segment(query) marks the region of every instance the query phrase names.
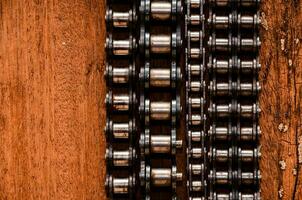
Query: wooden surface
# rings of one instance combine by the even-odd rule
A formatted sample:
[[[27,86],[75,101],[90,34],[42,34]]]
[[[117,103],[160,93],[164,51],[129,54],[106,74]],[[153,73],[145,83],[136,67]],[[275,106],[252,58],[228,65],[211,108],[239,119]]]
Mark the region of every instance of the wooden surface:
[[[0,5],[0,199],[15,199],[19,200],[38,199],[104,199],[104,152],[105,144],[102,130],[105,119],[103,104],[105,87],[102,77],[104,56],[103,51],[104,29],[104,2],[99,0],[83,1],[59,0],[39,1],[1,0]]]
[[[104,98],[105,94],[105,87],[102,75],[104,70],[104,55],[103,50],[104,32],[104,0],[65,0],[33,1],[1,0],[0,6],[0,199],[105,199],[103,182],[105,173],[104,160],[105,143],[102,130],[105,122]],[[263,91],[260,98],[262,113],[261,117],[262,137],[262,158],[261,162],[262,182],[262,196],[264,200],[280,199],[302,199],[302,134],[301,130],[302,68],[301,58],[302,26],[301,1],[263,0],[262,14],[262,46],[261,61],[262,65],[261,80]]]
[[[260,98],[260,104],[262,111],[261,119],[262,137],[261,143],[262,157],[261,163],[262,183],[261,187],[263,199],[283,199],[287,200],[294,199],[298,200],[302,199],[302,173],[301,169],[302,159],[302,115],[301,111],[302,105],[302,64],[301,60],[302,52],[301,48],[302,40],[302,20],[301,9],[302,3],[297,0],[286,1],[280,0],[264,0],[262,8],[262,32],[261,36],[262,40],[261,57],[262,69],[260,77],[262,85],[262,94]],[[300,162],[298,158],[300,154]]]

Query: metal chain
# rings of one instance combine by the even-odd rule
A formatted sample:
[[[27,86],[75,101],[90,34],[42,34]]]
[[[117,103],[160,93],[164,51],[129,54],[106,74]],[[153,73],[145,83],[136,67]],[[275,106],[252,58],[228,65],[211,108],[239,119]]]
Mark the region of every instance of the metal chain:
[[[176,165],[176,150],[182,147],[182,140],[177,140],[178,131],[179,117],[181,110],[179,91],[179,87],[182,77],[179,63],[179,59],[182,43],[182,38],[179,21],[183,12],[183,8],[180,0],[174,0],[170,1],[166,0],[161,1],[149,0],[141,0],[139,9],[140,13],[140,37],[139,41],[140,57],[140,65],[141,67],[139,75],[141,85],[140,94],[139,114],[141,119],[140,146],[141,165],[139,175],[142,195],[140,199],[155,199],[160,196],[163,192],[168,191],[165,196],[170,199],[176,199],[176,190],[177,182],[182,181],[182,173],[178,172]],[[154,34],[154,30],[159,30],[155,33]]]
[[[205,130],[206,126],[205,121],[205,101],[206,97],[205,86],[205,52],[204,43],[205,29],[204,0],[187,0],[186,3],[185,31],[186,41],[186,111],[187,155],[187,190],[189,199],[196,198],[204,199],[207,195],[207,177],[205,173],[207,165],[206,149],[205,142]]]
[[[207,44],[207,51],[209,59],[207,67],[209,76],[209,80],[206,85],[209,98],[209,102],[207,111],[208,121],[207,141],[209,141],[207,152],[208,162],[208,168],[209,196],[206,198],[211,200],[230,199],[251,199],[260,200],[259,187],[259,183],[261,176],[259,171],[258,160],[261,155],[258,145],[258,139],[260,134],[260,130],[258,124],[258,117],[260,110],[257,98],[259,92],[261,88],[258,81],[258,71],[260,67],[258,60],[258,51],[260,44],[258,33],[259,15],[257,10],[260,2],[257,0],[209,0],[209,13],[207,21],[207,27],[209,31],[209,38]]]
[[[136,89],[133,85],[137,79],[136,74],[136,62],[137,40],[135,31],[137,19],[136,10],[136,2],[130,0],[125,2],[121,2],[116,0],[107,1],[106,14],[105,18],[107,31],[106,44],[106,50],[107,56],[106,63],[105,76],[107,87],[107,94],[105,99],[107,115],[107,118],[105,130],[107,146],[106,151],[106,162],[107,166],[106,185],[107,196],[111,199],[135,199],[135,193],[137,186],[137,178],[136,174],[137,168],[137,160],[138,156],[137,151],[136,137],[137,133],[137,121],[136,117],[137,107]]]
[[[194,200],[260,200],[259,184],[261,177],[258,160],[261,156],[259,145],[260,130],[258,120],[260,110],[258,100],[258,95],[261,89],[258,78],[258,74],[260,67],[258,53],[260,42],[258,30],[260,19],[258,11],[260,0],[185,0],[128,0],[124,1],[110,0],[107,4],[105,20],[107,28],[106,49],[107,55],[105,77],[108,88],[105,101],[107,114],[105,131],[107,143],[106,156],[107,169],[106,184],[107,196],[112,199],[177,199],[177,182],[186,181],[187,199]],[[186,174],[182,174],[176,163],[177,155],[184,145],[186,149]],[[181,140],[179,134],[183,132],[180,127],[182,108],[181,94],[185,95],[184,109],[186,142]],[[185,88],[184,94],[180,91]],[[185,81],[185,87],[181,86]]]

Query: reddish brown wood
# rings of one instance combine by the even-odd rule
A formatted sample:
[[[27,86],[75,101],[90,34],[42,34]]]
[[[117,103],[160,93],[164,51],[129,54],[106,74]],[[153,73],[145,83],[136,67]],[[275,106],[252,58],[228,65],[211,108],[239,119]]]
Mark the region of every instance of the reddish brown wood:
[[[105,89],[104,82],[102,78],[104,55],[103,49],[104,33],[104,1],[51,0],[47,1],[5,1],[0,1],[0,181],[0,199],[104,199],[104,152],[105,144],[102,129],[105,119],[103,100]]]
[[[262,40],[261,57],[262,69],[260,77],[263,89],[260,101],[262,112],[260,121],[263,135],[261,142],[262,148],[262,158],[261,162],[262,182],[261,186],[263,199],[302,199],[301,173],[301,163],[298,162],[298,142],[302,143],[301,123],[302,77],[301,48],[302,27],[301,2],[297,0],[288,1],[276,0],[268,0],[263,1],[262,12]]]

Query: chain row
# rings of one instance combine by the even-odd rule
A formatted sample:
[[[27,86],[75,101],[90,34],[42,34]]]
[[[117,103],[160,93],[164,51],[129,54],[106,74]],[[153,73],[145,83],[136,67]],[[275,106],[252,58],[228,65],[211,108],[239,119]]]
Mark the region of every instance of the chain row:
[[[137,47],[136,26],[137,16],[136,14],[137,6],[135,1],[124,2],[116,1],[107,1],[106,14],[105,18],[106,20],[107,34],[105,47],[107,56],[106,61],[105,77],[107,86],[107,92],[105,100],[106,106],[107,118],[105,130],[107,146],[105,155],[107,168],[106,181],[106,188],[108,199],[136,199],[137,179],[138,157],[137,140],[138,129],[137,124],[137,117],[135,113],[137,112],[137,90],[135,86],[137,66],[136,65]]]
[[[258,145],[261,132],[258,123],[258,116],[261,111],[257,99],[261,89],[258,79],[259,64],[258,51],[261,44],[258,34],[260,19],[258,11],[260,0],[186,0],[130,0],[124,1],[112,0],[107,3],[105,20],[107,29],[106,48],[107,54],[105,76],[108,90],[105,100],[107,115],[105,130],[107,142],[106,156],[107,170],[106,182],[107,196],[111,199],[177,199],[177,188],[186,183],[187,199],[194,200],[208,199],[213,200],[231,199],[254,200],[260,199],[259,184],[261,177],[258,164],[261,153]],[[178,166],[176,160],[184,145],[186,150],[186,175]],[[185,128],[185,142],[181,135]],[[184,129],[182,123],[182,115],[185,119]],[[181,108],[185,99],[184,109]],[[185,90],[184,95],[180,90]]]
[[[179,136],[179,121],[182,110],[180,98],[180,88],[182,76],[179,57],[181,52],[182,42],[182,34],[180,25],[183,9],[181,0],[164,0],[160,1],[152,0],[141,0],[139,10],[140,14],[140,29],[139,50],[141,60],[139,78],[141,84],[140,89],[139,113],[141,124],[140,141],[140,170],[139,174],[140,180],[142,199],[160,199],[164,193],[166,199],[177,199],[176,191],[177,183],[183,180],[183,174],[177,169],[176,160],[177,150],[182,148],[183,143]]]
[[[258,118],[260,110],[257,98],[261,88],[258,79],[258,71],[260,67],[258,59],[258,51],[261,44],[258,34],[258,27],[260,20],[258,9],[260,1],[244,0],[232,1],[228,4],[222,1],[216,1],[216,4],[209,5],[207,25],[208,29],[207,51],[208,55],[208,65],[206,70],[209,72],[208,80],[206,84],[208,100],[206,104],[207,116],[207,126],[206,137],[208,142],[205,155],[208,159],[206,173],[208,177],[208,186],[209,194],[204,198],[208,199],[243,199],[256,200],[260,199],[259,186],[259,182],[261,178],[258,161],[261,157],[261,153],[258,144],[261,133],[258,123]]]
[[[258,167],[258,160],[261,155],[258,145],[258,139],[261,133],[257,120],[260,110],[257,100],[257,96],[261,89],[258,79],[258,71],[260,67],[258,59],[258,50],[261,43],[257,31],[260,19],[257,9],[261,1],[247,0],[211,0],[207,1],[201,0],[187,0],[186,5],[186,36],[187,40],[186,57],[186,79],[187,163],[187,190],[189,199],[260,199],[259,188],[259,181],[261,177]]]

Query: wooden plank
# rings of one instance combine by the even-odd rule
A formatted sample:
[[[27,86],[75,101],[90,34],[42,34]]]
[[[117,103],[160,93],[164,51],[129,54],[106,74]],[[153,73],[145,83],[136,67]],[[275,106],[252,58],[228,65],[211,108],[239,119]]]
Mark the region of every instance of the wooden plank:
[[[301,162],[298,161],[298,154],[302,154],[302,149],[298,152],[299,139],[302,143],[301,122],[302,79],[301,46],[302,28],[301,1],[268,0],[263,2],[262,11],[262,23],[263,27],[262,34],[262,45],[261,58],[262,68],[260,78],[263,90],[260,99],[260,103],[262,111],[260,122],[262,129],[263,136],[261,141],[262,149],[261,171],[263,177],[261,186],[263,199],[302,199],[301,182]]]
[[[104,199],[104,150],[105,146],[102,128],[105,120],[104,116],[103,99],[105,95],[104,81],[102,80],[104,55],[103,51],[104,31],[104,1],[82,1],[78,0],[42,1],[14,1],[0,1],[1,16],[0,31],[0,143],[0,199]]]

